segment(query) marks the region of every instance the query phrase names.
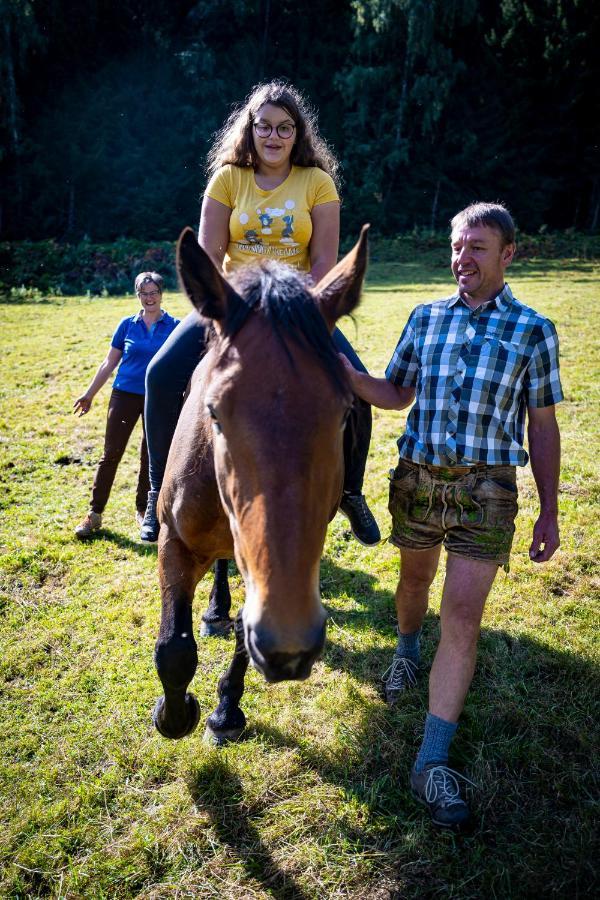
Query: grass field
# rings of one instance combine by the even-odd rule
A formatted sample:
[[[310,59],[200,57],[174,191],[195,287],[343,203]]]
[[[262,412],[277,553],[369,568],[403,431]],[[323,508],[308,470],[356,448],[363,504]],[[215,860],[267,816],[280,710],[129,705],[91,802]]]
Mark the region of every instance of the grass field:
[[[407,780],[427,705],[426,679],[391,712],[379,697],[379,681],[395,645],[392,595],[398,572],[397,552],[388,542],[369,550],[352,541],[339,515],[330,526],[322,568],[323,599],[331,615],[326,649],[309,682],[269,686],[251,669],[243,704],[250,728],[242,742],[219,751],[202,744],[202,729],[179,743],[166,742],[151,728],[150,710],[161,689],[151,659],[160,616],[155,551],[136,542],[134,497],[137,433],[122,463],[100,535],[85,545],[74,540],[73,528],[85,511],[103,436],[108,387],[85,419],[75,419],[69,410],[104,355],[118,318],[135,310],[133,298],[57,300],[1,305],[5,367],[0,388],[1,523],[0,896],[10,898],[370,898],[423,898],[592,897],[597,871],[594,838],[599,710],[597,624],[600,474],[598,468],[600,358],[598,302],[600,267],[588,262],[541,261],[514,265],[510,281],[516,296],[554,319],[560,333],[565,400],[558,412],[563,438],[561,493],[562,547],[544,568],[529,563],[527,551],[537,507],[531,470],[519,471],[521,508],[510,575],[500,573],[485,613],[477,669],[452,757],[479,786],[473,801],[478,825],[466,839],[436,832],[410,797]],[[381,374],[412,306],[451,292],[447,270],[374,263],[357,321],[342,327],[374,374]],[[376,412],[366,491],[385,533],[388,528],[386,479],[405,414]],[[232,653],[231,640],[202,641],[199,668],[192,686],[206,716],[214,708],[216,684]],[[441,577],[437,576],[425,628],[424,661],[430,663],[437,638]],[[196,623],[205,604],[209,583],[205,579],[197,590]],[[174,294],[165,304],[172,314],[187,311],[183,297]],[[244,600],[241,580],[232,578],[236,606]]]

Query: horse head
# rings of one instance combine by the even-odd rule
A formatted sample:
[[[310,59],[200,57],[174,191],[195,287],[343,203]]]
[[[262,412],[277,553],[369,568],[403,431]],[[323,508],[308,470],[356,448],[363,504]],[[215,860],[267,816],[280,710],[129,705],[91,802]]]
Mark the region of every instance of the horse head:
[[[243,615],[245,645],[252,663],[270,681],[307,678],[324,644],[326,614],[320,599],[319,566],[328,524],[340,503],[343,479],[343,429],[353,398],[330,336],[338,319],[357,308],[367,261],[367,225],[355,247],[315,288],[306,277],[283,265],[268,261],[249,266],[226,281],[200,246],[191,228],[183,231],[177,246],[177,269],[183,289],[200,315],[213,322],[215,334],[210,371],[204,373],[201,416],[211,417],[215,472],[220,496],[232,535],[236,561],[245,581],[246,593]]]

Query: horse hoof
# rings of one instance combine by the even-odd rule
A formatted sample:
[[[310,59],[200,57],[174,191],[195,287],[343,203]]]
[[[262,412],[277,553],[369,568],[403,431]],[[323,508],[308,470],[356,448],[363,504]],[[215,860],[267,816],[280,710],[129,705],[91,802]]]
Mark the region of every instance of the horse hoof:
[[[234,620],[230,618],[226,619],[218,620],[208,622],[203,619],[201,620],[200,633],[200,637],[222,637],[227,636],[234,626]]]
[[[188,721],[185,727],[182,731],[176,733],[167,731],[164,726],[160,724],[159,716],[164,707],[164,696],[161,696],[156,703],[152,713],[152,720],[155,727],[162,736],[168,739],[180,739],[192,733],[197,726],[200,718],[200,707],[197,700],[194,695],[190,693],[186,693],[185,698],[185,704],[188,717]]]
[[[212,728],[207,722],[203,738],[203,742],[217,747],[221,747],[238,740],[241,736],[245,729],[244,727],[238,728],[225,729],[217,731]]]

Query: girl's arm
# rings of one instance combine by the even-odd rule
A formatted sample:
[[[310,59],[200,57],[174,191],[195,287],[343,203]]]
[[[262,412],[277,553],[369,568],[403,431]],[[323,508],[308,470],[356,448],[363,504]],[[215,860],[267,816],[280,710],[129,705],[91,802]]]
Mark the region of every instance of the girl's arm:
[[[199,243],[208,254],[217,268],[221,271],[226,250],[229,243],[229,223],[232,210],[229,207],[212,198],[205,195],[203,200],[199,230]]]
[[[340,205],[338,201],[331,201],[313,207],[311,211],[312,227],[312,235],[309,248],[311,266],[310,275],[315,285],[333,268],[337,261],[339,245],[340,225]]]

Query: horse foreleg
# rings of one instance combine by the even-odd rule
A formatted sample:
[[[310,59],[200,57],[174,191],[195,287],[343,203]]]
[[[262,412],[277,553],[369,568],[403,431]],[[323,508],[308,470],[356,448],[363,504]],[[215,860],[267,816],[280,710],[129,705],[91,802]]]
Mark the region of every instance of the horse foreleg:
[[[233,627],[234,623],[229,614],[231,607],[231,596],[228,579],[228,559],[216,559],[214,567],[214,580],[210,595],[208,608],[202,617],[200,633],[202,637],[215,636],[222,636],[228,633]]]
[[[179,539],[170,538],[161,531],[159,550],[159,572],[162,600],[161,624],[154,655],[156,668],[165,693],[157,702],[153,711],[153,721],[160,734],[167,738],[178,739],[190,734],[198,724],[200,710],[196,698],[186,690],[193,677],[197,666],[197,646],[194,638],[192,624],[192,604],[195,588],[203,572],[202,568]]]
[[[233,658],[228,669],[219,681],[218,686],[219,703],[216,710],[208,717],[205,734],[205,740],[218,745],[237,740],[245,729],[246,723],[245,716],[239,705],[244,689],[244,677],[248,666],[249,660],[244,641],[244,632],[241,611],[235,619],[234,628],[236,645]]]

